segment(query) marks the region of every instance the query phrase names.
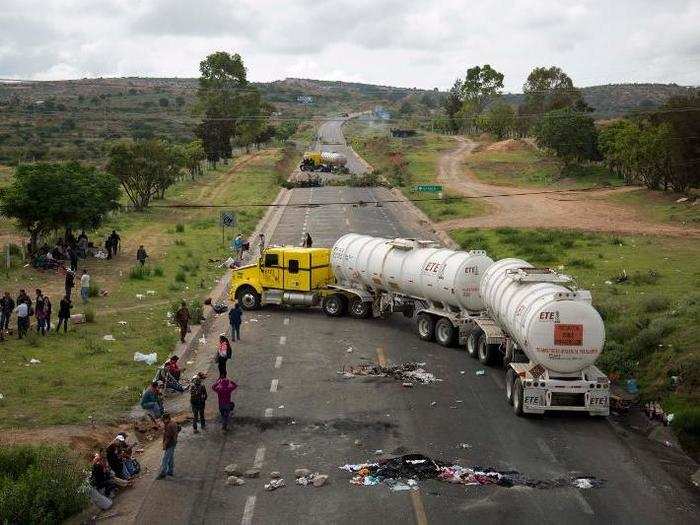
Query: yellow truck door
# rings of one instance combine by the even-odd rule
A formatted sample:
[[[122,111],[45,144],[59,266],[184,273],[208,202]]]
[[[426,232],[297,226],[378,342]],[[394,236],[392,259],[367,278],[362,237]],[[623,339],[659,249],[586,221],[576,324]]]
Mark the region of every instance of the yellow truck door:
[[[268,249],[264,253],[262,260],[261,271],[261,284],[263,288],[268,289],[272,288],[277,289],[284,289],[284,284],[283,279],[282,254],[281,250]]]
[[[298,291],[310,291],[310,280],[311,258],[310,253],[306,250],[289,250],[284,253],[284,284],[285,290]]]

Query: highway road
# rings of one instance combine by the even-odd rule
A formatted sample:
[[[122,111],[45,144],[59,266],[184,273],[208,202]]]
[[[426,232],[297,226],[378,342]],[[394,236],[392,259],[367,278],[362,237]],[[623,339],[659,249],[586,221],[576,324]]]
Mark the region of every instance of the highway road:
[[[504,398],[502,369],[487,368],[484,375],[475,375],[482,367],[461,349],[448,349],[416,339],[410,320],[398,316],[389,320],[329,319],[317,310],[271,309],[245,313],[242,344],[235,344],[229,373],[239,384],[233,430],[224,435],[212,420],[206,432],[195,435],[188,427],[182,431],[176,455],[176,476],[162,481],[145,480],[138,489],[141,500],[127,521],[139,523],[236,523],[247,524],[294,523],[380,523],[568,523],[691,523],[697,519],[697,494],[677,472],[687,467],[681,455],[631,432],[612,420],[566,415],[517,419]],[[585,474],[606,480],[601,488],[583,490],[571,487],[544,489],[452,485],[433,480],[421,482],[419,491],[392,492],[385,485],[360,487],[349,484],[350,475],[337,467],[376,458],[380,455],[419,453],[468,466],[479,465],[518,471],[531,478],[548,479]],[[310,208],[287,207],[281,215],[271,242],[299,244],[303,231],[310,231],[316,245],[329,245],[346,231],[386,236],[425,236],[406,212],[406,205],[362,206],[335,204]],[[370,361],[385,363],[420,361],[443,382],[406,388],[387,378],[347,378],[338,373],[343,367]],[[290,202],[315,204],[379,200],[390,195],[386,189],[324,187],[293,190]],[[260,476],[237,488],[225,485],[224,467],[230,463],[261,469]],[[292,472],[300,467],[331,476],[327,485],[319,488],[296,486]],[[280,471],[288,486],[271,492],[264,489],[270,471]],[[322,138],[339,138],[340,122],[331,121],[321,127]],[[208,335],[211,340],[226,327],[225,316],[219,317]],[[217,405],[212,392],[207,410],[212,418]]]

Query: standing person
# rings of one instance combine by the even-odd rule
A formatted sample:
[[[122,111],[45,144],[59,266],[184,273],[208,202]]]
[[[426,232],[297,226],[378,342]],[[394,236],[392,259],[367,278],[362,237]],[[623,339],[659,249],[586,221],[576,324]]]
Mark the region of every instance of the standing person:
[[[35,290],[36,295],[35,304],[35,313],[37,321],[37,333],[44,335],[46,335],[46,331],[45,320],[46,320],[45,311],[44,306],[45,308],[44,298],[42,293],[40,289]]]
[[[87,269],[83,269],[83,274],[80,279],[81,291],[81,297],[84,305],[88,302],[89,294],[90,280],[90,276]]]
[[[232,246],[236,260],[241,260],[243,251],[243,239],[242,234],[239,233],[233,241]]]
[[[156,479],[162,479],[168,476],[174,476],[174,457],[178,434],[180,430],[180,426],[174,421],[173,421],[168,413],[163,413],[162,418],[164,423],[163,442],[163,450],[164,452],[161,465],[161,469]]]
[[[111,236],[108,236],[105,241],[105,248],[107,251],[107,259],[112,259],[112,253],[113,247],[112,240]]]
[[[116,257],[118,251],[121,238],[120,237],[114,229],[108,238],[111,240],[111,246],[114,258],[115,257]]]
[[[60,330],[62,323],[66,334],[68,326],[68,321],[70,317],[70,312],[72,305],[69,295],[65,295],[61,300],[59,306],[58,319],[58,323],[56,329],[57,334]]]
[[[191,404],[193,415],[193,432],[198,434],[198,422],[200,422],[202,430],[204,430],[206,424],[204,415],[207,396],[206,386],[203,384],[201,376],[198,374],[193,377],[193,383],[191,389]]]
[[[238,301],[235,301],[232,309],[229,310],[229,319],[231,331],[231,340],[235,342],[236,341],[240,341],[240,327],[241,327],[243,311]]]
[[[75,248],[71,246],[70,245],[67,249],[67,255],[70,261],[70,268],[73,272],[77,271],[78,263],[78,256],[77,252]]]
[[[221,378],[227,376],[227,362],[232,356],[232,351],[231,346],[229,341],[224,334],[221,334],[219,344],[217,348],[217,352],[215,358],[218,366],[219,376]]]
[[[145,263],[147,257],[148,259],[148,256],[145,249],[143,245],[140,245],[137,251],[136,257],[138,262],[143,266]]]
[[[258,241],[258,245],[259,255],[262,256],[265,246],[265,237],[264,233],[260,233],[259,236]]]
[[[24,289],[20,289],[20,292],[17,297],[16,301],[16,305],[19,305],[21,303],[26,303],[29,308],[31,311],[32,303],[31,299],[29,296],[25,291]]]
[[[14,311],[17,315],[18,338],[22,339],[23,336],[27,334],[29,327],[29,305],[25,302],[18,302],[16,307]]]
[[[308,232],[304,234],[303,247],[307,248],[311,248],[313,243],[312,239],[309,233]]]
[[[235,406],[231,399],[232,392],[237,388],[237,384],[230,380],[225,376],[219,378],[212,387],[212,390],[217,393],[219,405],[219,409],[222,421],[222,429],[224,433],[228,431],[229,418]]]
[[[44,306],[45,322],[44,320],[45,328],[45,335],[50,333],[51,327],[52,304],[48,296],[44,296]]]
[[[13,311],[15,307],[15,302],[11,297],[10,293],[6,291],[3,296],[0,300],[0,332],[9,330],[9,322]]]
[[[182,301],[180,307],[175,314],[175,318],[180,328],[180,339],[181,343],[185,343],[185,339],[188,329],[188,325],[191,318],[190,313],[185,302],[186,301]]]
[[[72,294],[72,290],[75,285],[75,273],[69,269],[66,270],[65,285],[65,295],[70,298]]]

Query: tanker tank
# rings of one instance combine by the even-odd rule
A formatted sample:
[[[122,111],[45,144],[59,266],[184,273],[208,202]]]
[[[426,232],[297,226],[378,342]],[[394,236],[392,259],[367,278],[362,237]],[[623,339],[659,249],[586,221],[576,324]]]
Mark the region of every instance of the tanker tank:
[[[540,364],[550,370],[563,374],[575,373],[593,364],[601,353],[605,339],[604,325],[600,315],[592,305],[590,292],[583,290],[573,291],[555,282],[546,282],[549,276],[559,274],[548,274],[519,259],[503,259],[490,266],[485,272],[480,283],[480,293],[489,314],[507,331],[518,346],[533,363]]]

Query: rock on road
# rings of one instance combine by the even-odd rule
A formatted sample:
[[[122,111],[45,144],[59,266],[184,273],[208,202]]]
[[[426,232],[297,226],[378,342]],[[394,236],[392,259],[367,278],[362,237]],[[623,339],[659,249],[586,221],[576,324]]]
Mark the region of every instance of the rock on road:
[[[622,430],[613,421],[566,414],[536,418],[516,418],[504,398],[502,369],[488,368],[482,377],[474,373],[482,367],[459,348],[448,349],[416,339],[410,321],[398,315],[389,320],[328,319],[318,310],[269,309],[245,313],[242,344],[234,343],[234,356],[229,365],[230,375],[239,383],[233,429],[225,436],[212,416],[207,431],[196,435],[188,427],[182,431],[176,455],[176,477],[161,481],[143,480],[137,490],[142,498],[136,511],[121,521],[152,524],[207,523],[422,523],[691,523],[697,515],[697,496],[689,486],[669,474],[658,457],[672,452]],[[418,492],[392,492],[385,486],[359,487],[348,484],[350,476],[337,466],[375,458],[374,451],[381,449],[387,454],[417,452],[466,465],[484,465],[517,470],[530,477],[547,479],[585,473],[606,480],[603,487],[591,490],[470,487],[423,481]],[[383,236],[427,236],[405,213],[405,204],[393,203],[381,207],[338,204],[309,208],[289,207],[284,210],[270,241],[298,245],[305,230],[312,234],[316,246],[328,246],[347,231]],[[409,389],[390,379],[346,378],[336,373],[345,366],[369,361],[390,362],[420,361],[443,382]],[[388,189],[324,187],[292,190],[290,204],[316,204],[390,199]],[[223,468],[232,462],[244,469],[261,468],[260,477],[238,487],[226,486]],[[296,467],[331,475],[327,485],[319,488],[295,486],[293,473]],[[280,471],[288,486],[269,492],[262,488],[271,471]],[[322,138],[342,138],[339,121],[329,121],[321,127]],[[208,340],[227,328],[224,315],[216,320]],[[217,405],[212,392],[207,406],[212,415]],[[678,461],[674,455],[664,461]]]

